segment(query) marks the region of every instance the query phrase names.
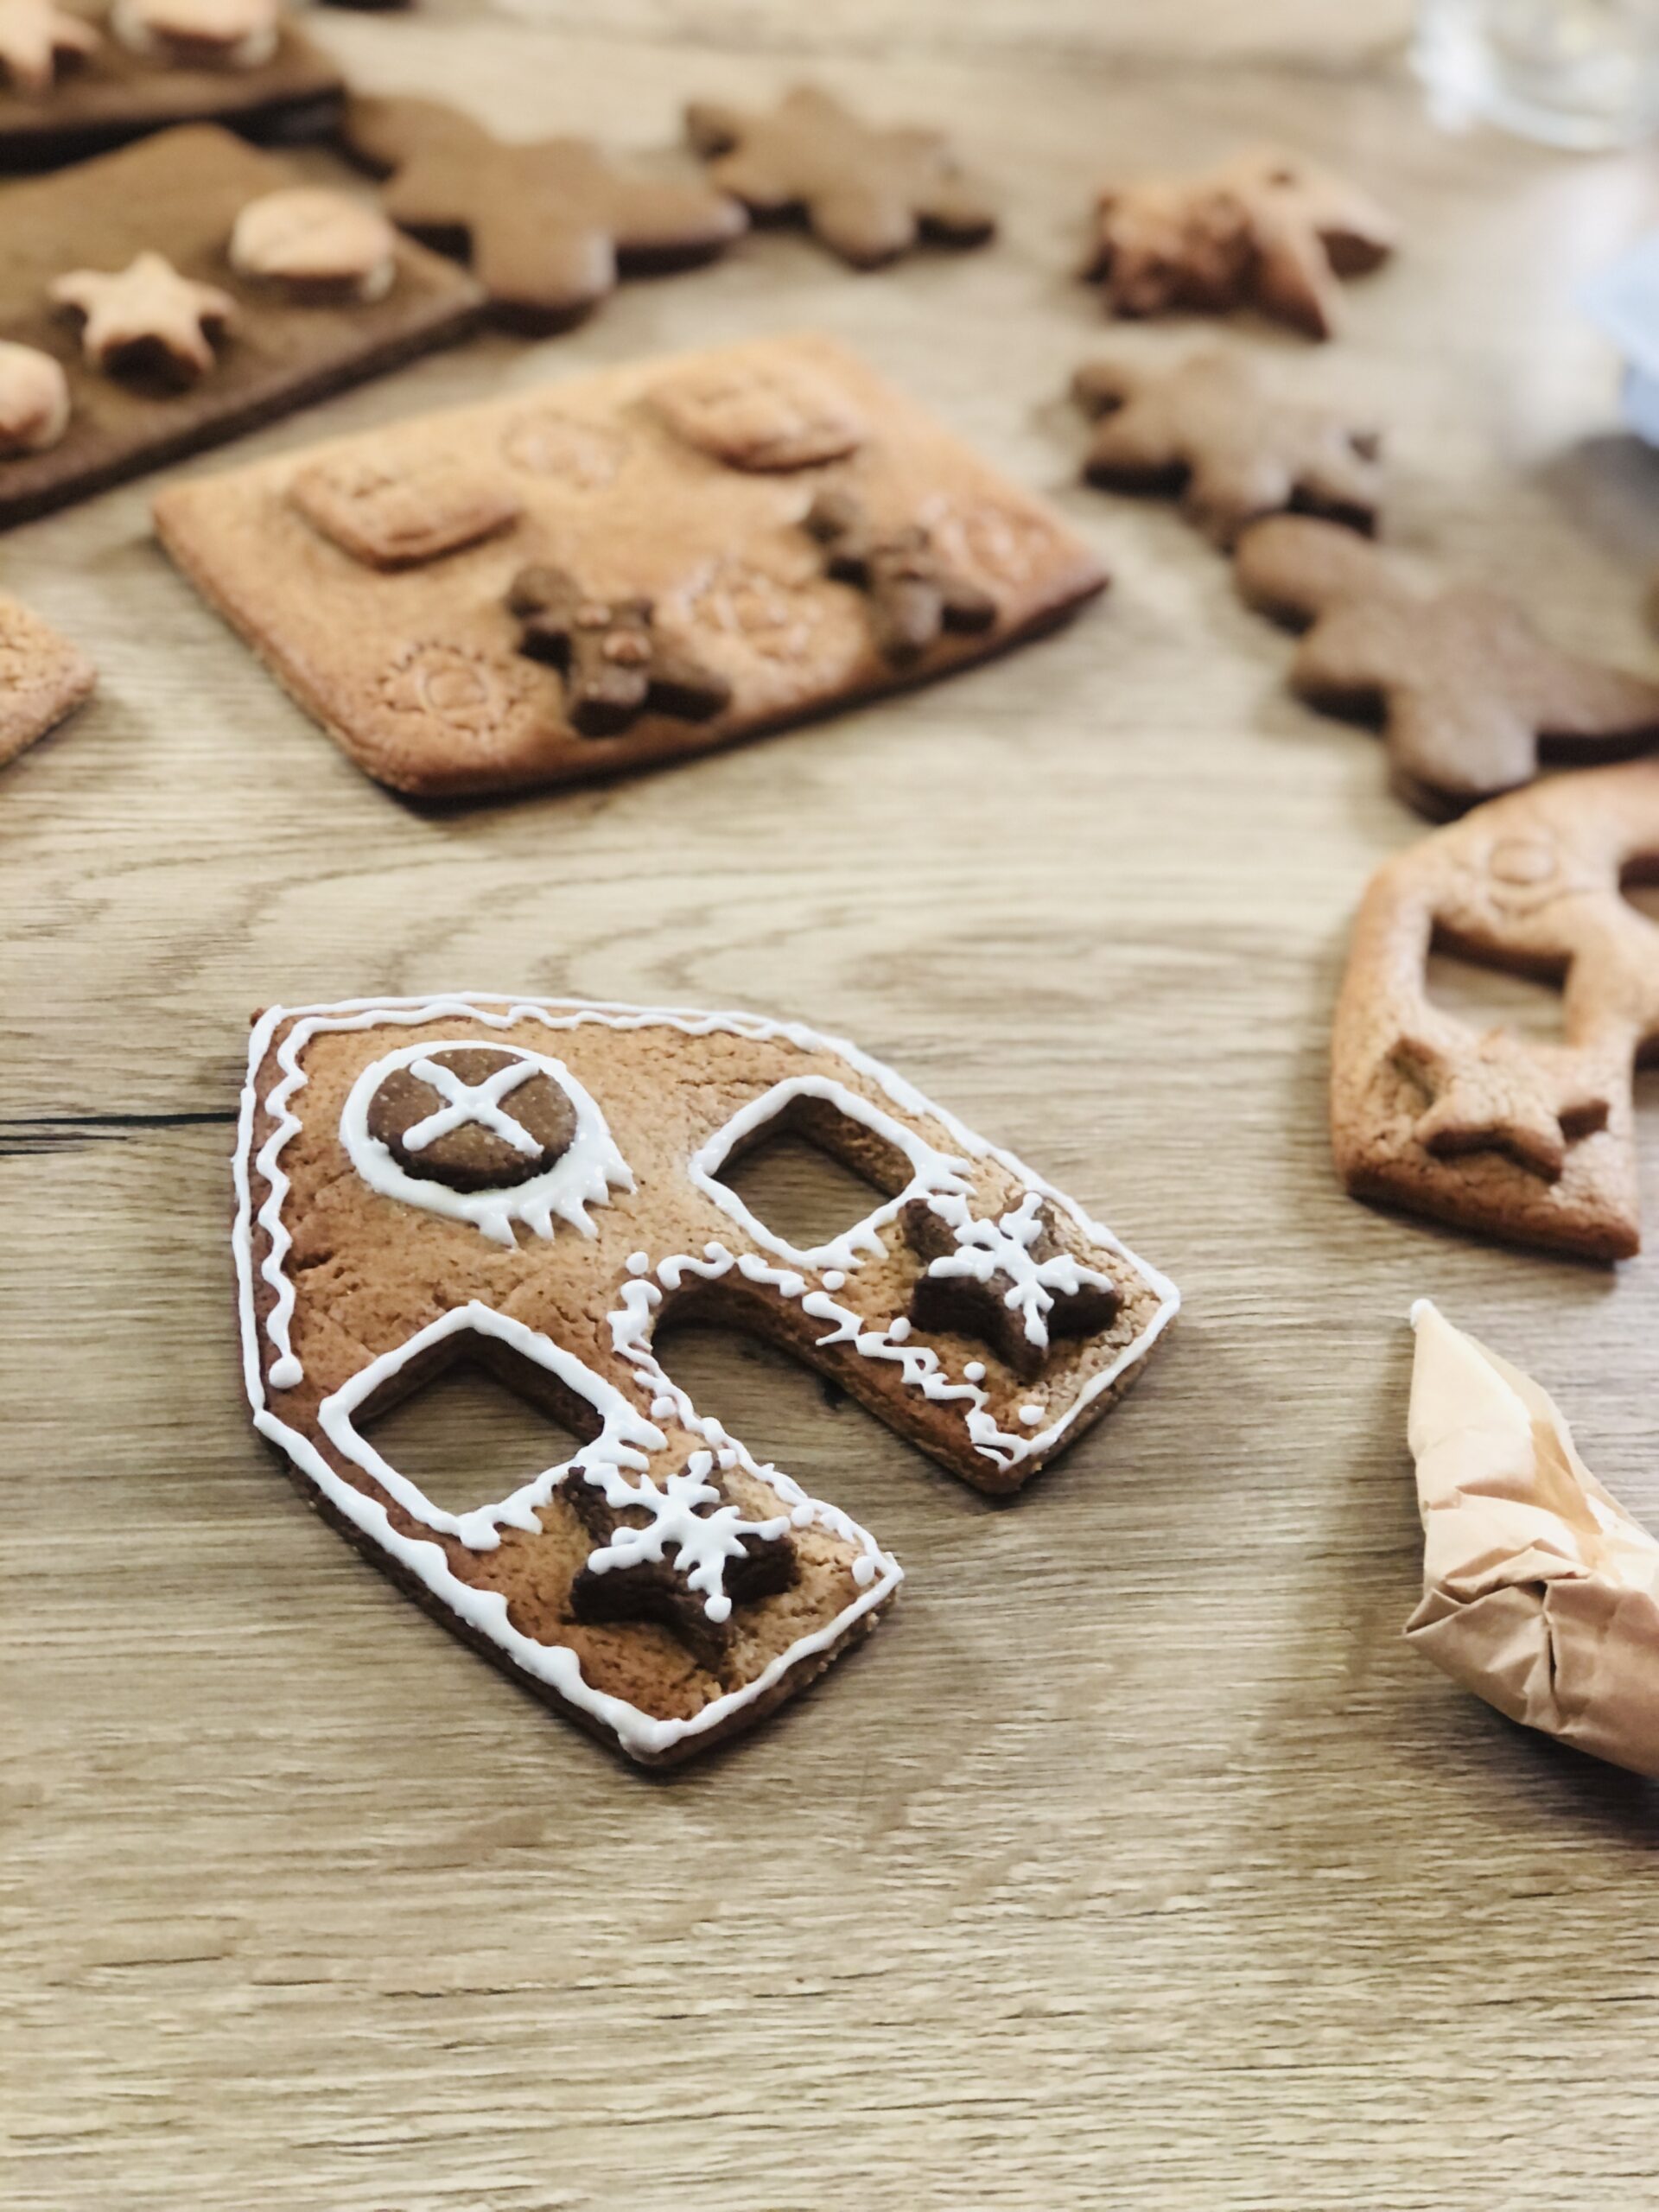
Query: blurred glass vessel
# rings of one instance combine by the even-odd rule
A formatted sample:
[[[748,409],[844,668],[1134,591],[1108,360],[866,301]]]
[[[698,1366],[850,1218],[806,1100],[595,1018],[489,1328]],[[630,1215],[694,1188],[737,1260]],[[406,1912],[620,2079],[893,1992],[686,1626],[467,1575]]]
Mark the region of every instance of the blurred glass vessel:
[[[1483,118],[1535,140],[1570,149],[1591,150],[1634,143],[1659,133],[1659,0],[1421,0],[1412,59],[1438,116],[1452,124]]]

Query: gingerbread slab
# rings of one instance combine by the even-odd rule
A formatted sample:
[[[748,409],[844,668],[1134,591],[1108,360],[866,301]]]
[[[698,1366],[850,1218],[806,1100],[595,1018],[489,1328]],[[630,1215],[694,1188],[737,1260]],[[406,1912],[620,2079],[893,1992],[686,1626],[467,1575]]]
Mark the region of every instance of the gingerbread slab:
[[[53,8],[60,27],[85,23],[93,35],[85,50],[66,51],[60,36],[48,69],[27,67],[24,47],[17,47],[10,69],[0,65],[0,169],[39,169],[75,161],[156,130],[190,123],[213,121],[233,125],[251,137],[291,141],[327,130],[341,106],[343,86],[338,68],[309,40],[286,22],[276,22],[264,58],[246,63],[203,49],[181,61],[152,41],[149,51],[137,52],[111,21],[119,10]],[[214,10],[195,11],[207,23]]]
[[[7,594],[0,594],[0,766],[10,761],[60,722],[89,696],[95,684],[94,670],[79,651],[42,620]]]
[[[272,1009],[255,1027],[238,1140],[235,1244],[246,1385],[257,1430],[284,1450],[321,1511],[414,1597],[555,1705],[640,1761],[674,1762],[754,1721],[866,1633],[900,1580],[897,1564],[834,1503],[814,1500],[690,1402],[655,1346],[664,1320],[696,1316],[766,1338],[828,1376],[961,1477],[993,1493],[1018,1489],[1129,1389],[1179,1306],[1176,1290],[1068,1198],[849,1044],[753,1016],[464,995]],[[481,1363],[576,1435],[580,1446],[507,1498],[448,1512],[377,1452],[365,1431],[377,1412],[461,1357]],[[869,1213],[819,1247],[799,1249],[752,1212],[727,1177],[742,1151],[787,1131],[834,1155],[873,1185]]]
[[[473,280],[452,263],[400,238],[391,243],[391,280],[381,296],[321,304],[238,272],[228,257],[232,232],[245,207],[299,181],[294,167],[210,124],[169,131],[67,170],[8,188],[0,227],[0,339],[55,358],[68,381],[69,420],[61,437],[44,448],[0,458],[0,527],[42,513],[250,428],[461,335],[478,320],[483,300]],[[224,293],[233,315],[229,328],[215,337],[208,366],[188,389],[93,365],[74,317],[50,297],[50,287],[77,271],[123,272],[145,255],[160,255],[181,277]]]
[[[404,791],[439,797],[550,785],[709,749],[855,699],[955,670],[1050,626],[1105,582],[1093,554],[1044,504],[1008,481],[833,340],[798,334],[690,356],[638,361],[506,400],[411,421],[161,493],[156,523],[167,550],[301,703],[367,772]]]

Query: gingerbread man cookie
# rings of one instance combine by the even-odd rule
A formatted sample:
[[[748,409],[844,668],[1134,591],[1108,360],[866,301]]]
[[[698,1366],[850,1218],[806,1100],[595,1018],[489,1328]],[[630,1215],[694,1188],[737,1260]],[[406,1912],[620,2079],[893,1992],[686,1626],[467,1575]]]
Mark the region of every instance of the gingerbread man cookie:
[[[1175,1288],[1060,1192],[851,1045],[755,1016],[454,995],[272,1010],[255,1027],[237,1148],[235,1241],[246,1385],[257,1430],[283,1450],[321,1511],[442,1619],[569,1716],[645,1763],[676,1762],[756,1721],[868,1631],[901,1579],[897,1563],[836,1504],[812,1497],[691,1402],[658,1336],[675,1314],[706,1316],[779,1345],[980,1490],[1014,1492],[1129,1389],[1179,1307]],[[454,1359],[476,1361],[581,1440],[503,1500],[442,1509],[363,1433],[379,1407],[423,1387]],[[728,1176],[742,1154],[785,1132],[823,1149],[872,1185],[865,1215],[820,1245],[799,1249],[750,1208]]]
[[[1290,677],[1299,694],[1331,712],[1381,720],[1395,790],[1421,812],[1442,817],[1531,779],[1545,760],[1580,762],[1624,757],[1659,742],[1659,683],[1561,652],[1541,637],[1516,602],[1479,586],[1427,588],[1400,560],[1325,521],[1278,516],[1251,527],[1237,543],[1235,576],[1247,601],[1281,620],[1306,627]]]
[[[1377,435],[1328,409],[1282,393],[1243,355],[1215,352],[1195,355],[1162,371],[1117,359],[1092,362],[1077,372],[1073,396],[1096,423],[1084,471],[1090,480],[1116,490],[1179,493],[1190,520],[1225,550],[1251,521],[1285,510],[1316,515],[1369,532],[1375,524],[1381,492]]]
[[[918,660],[946,632],[978,634],[994,628],[999,611],[995,595],[951,569],[935,550],[931,531],[917,522],[885,529],[874,524],[859,497],[844,487],[819,493],[804,519],[804,528],[826,547],[825,573],[837,581],[851,584],[868,596],[872,631],[884,658],[900,666]]]
[[[791,91],[770,114],[759,114],[717,103],[695,102],[687,110],[687,130],[695,149],[709,162],[712,180],[763,220],[799,216],[822,243],[855,267],[874,267],[904,254],[920,239],[957,247],[978,245],[995,234],[995,213],[957,164],[941,135],[932,130],[869,125],[825,91],[805,86]]]
[[[1125,316],[1156,315],[1179,310],[1223,313],[1247,305],[1321,340],[1331,335],[1339,316],[1340,279],[1370,271],[1392,251],[1398,235],[1393,219],[1366,194],[1313,162],[1268,147],[1189,176],[1108,188],[1097,198],[1097,243],[1087,274],[1103,281],[1109,311]]]
[[[1351,1192],[1503,1238],[1606,1261],[1630,1255],[1640,1244],[1631,1086],[1636,1058],[1659,1039],[1659,930],[1621,895],[1627,874],[1659,859],[1659,763],[1643,762],[1553,779],[1485,805],[1393,858],[1376,875],[1362,905],[1338,1008],[1332,1046],[1332,1122],[1336,1162]],[[1435,944],[1491,965],[1564,980],[1564,1041],[1538,1042],[1501,1027],[1482,1034],[1433,1002],[1426,982],[1426,957]]]
[[[731,685],[657,630],[653,601],[639,595],[604,599],[582,590],[573,576],[556,568],[538,564],[518,572],[509,590],[508,606],[518,622],[520,650],[564,671],[565,709],[573,727],[584,736],[596,738],[624,733],[647,710],[688,721],[707,721],[730,704]]]
[[[431,244],[466,255],[501,319],[535,332],[563,328],[588,313],[614,288],[620,272],[682,268],[712,258],[747,226],[738,201],[699,178],[658,175],[617,163],[587,140],[568,137],[527,143],[505,143],[463,113],[438,102],[412,98],[353,99],[345,124],[347,147],[372,172],[387,178],[384,203],[393,221]]]

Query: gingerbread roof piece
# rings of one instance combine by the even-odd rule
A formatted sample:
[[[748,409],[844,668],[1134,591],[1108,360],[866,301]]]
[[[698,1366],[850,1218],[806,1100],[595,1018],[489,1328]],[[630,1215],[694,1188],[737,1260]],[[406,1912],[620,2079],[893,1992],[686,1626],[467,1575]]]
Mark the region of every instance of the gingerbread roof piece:
[[[1277,620],[1307,626],[1291,669],[1291,684],[1304,698],[1330,712],[1381,721],[1394,788],[1421,813],[1441,817],[1530,780],[1544,760],[1578,763],[1617,760],[1659,743],[1659,683],[1560,651],[1542,637],[1516,601],[1480,586],[1428,587],[1397,558],[1325,521],[1279,516],[1249,529],[1236,546],[1236,578],[1245,600]]]
[[[1092,553],[1046,505],[1007,480],[830,340],[796,335],[670,360],[654,357],[467,409],[427,416],[162,491],[154,511],[166,549],[302,704],[368,772],[397,788],[427,796],[530,788],[682,757],[967,664],[1047,629],[1104,582]],[[792,469],[775,446],[765,469],[709,448],[665,397],[682,378],[699,394],[715,378],[732,393],[724,419],[737,419],[746,379],[770,396],[810,386],[817,418],[859,422],[861,439],[844,461],[817,462],[810,439]],[[824,544],[804,525],[828,493],[852,494],[868,540],[842,552],[866,575],[881,548],[881,590],[827,573]],[[895,655],[884,610],[889,598],[929,617]],[[488,537],[467,529],[474,514],[505,521]],[[365,528],[352,525],[359,486]],[[601,702],[589,681],[608,669]]]
[[[504,143],[464,113],[438,102],[414,98],[362,98],[350,103],[346,142],[358,160],[387,181],[383,201],[391,219],[430,244],[466,254],[500,318],[533,331],[560,329],[582,316],[614,288],[619,273],[687,267],[715,256],[747,226],[738,202],[697,175],[673,177],[619,163],[584,138],[562,137],[525,143]]]
[[[959,167],[942,135],[931,130],[869,125],[826,91],[803,86],[786,93],[775,110],[763,114],[713,102],[695,102],[687,108],[687,132],[695,149],[709,162],[711,178],[762,220],[799,216],[821,242],[855,267],[874,267],[902,255],[921,240],[961,247],[982,244],[995,233],[996,217],[990,204]]]
[[[1367,532],[1374,526],[1381,495],[1377,434],[1328,409],[1285,391],[1242,354],[1208,351],[1161,369],[1122,359],[1096,360],[1079,369],[1073,381],[1074,397],[1096,423],[1084,472],[1090,481],[1117,490],[1179,493],[1190,520],[1222,547],[1229,549],[1249,523],[1284,510],[1318,515]]]
[[[758,1719],[867,1632],[899,1582],[898,1564],[835,1503],[814,1499],[692,1402],[658,1343],[663,1323],[691,1310],[776,1344],[979,1490],[1014,1492],[1132,1387],[1179,1306],[1175,1289],[1066,1197],[852,1046],[762,1017],[466,995],[273,1009],[255,1027],[237,1151],[235,1239],[246,1384],[257,1430],[283,1451],[322,1513],[442,1619],[580,1723],[646,1763],[677,1761]],[[504,1499],[442,1510],[364,1433],[377,1410],[460,1358],[476,1361],[580,1439],[575,1452],[550,1435],[548,1466]],[[822,1245],[799,1249],[748,1207],[728,1175],[742,1153],[784,1132],[819,1147],[871,1185],[868,1212]],[[1013,1337],[988,1310],[917,1316],[926,1276],[988,1287],[1020,1319]]]
[[[1336,1162],[1350,1192],[1496,1236],[1608,1262],[1633,1255],[1640,1243],[1632,1088],[1636,1057],[1659,1038],[1659,931],[1621,894],[1628,874],[1659,860],[1659,763],[1643,762],[1554,778],[1487,804],[1396,855],[1375,875],[1360,909],[1334,1022],[1331,1121]],[[1437,944],[1485,964],[1563,979],[1564,1033],[1560,1042],[1535,1040],[1503,1027],[1481,1034],[1429,997],[1426,958]]]
[[[32,97],[50,92],[61,66],[85,60],[100,45],[101,35],[95,24],[51,0],[0,0],[0,83],[9,83],[17,92]]]
[[[1108,188],[1097,198],[1097,244],[1087,273],[1102,280],[1109,312],[1142,317],[1183,310],[1222,314],[1248,305],[1321,340],[1332,334],[1340,314],[1340,279],[1372,270],[1392,251],[1398,234],[1393,219],[1366,194],[1326,168],[1280,149],[1265,147],[1195,174]]]
[[[332,278],[252,274],[237,266],[232,245],[249,213],[315,200],[296,167],[209,124],[159,133],[97,159],[5,187],[6,222],[0,224],[0,323],[9,340],[51,355],[67,386],[70,410],[60,438],[0,461],[0,529],[33,517],[278,416],[461,335],[480,320],[483,295],[464,270],[397,234],[381,235],[391,266],[365,296]],[[86,319],[85,345],[79,345],[53,290],[74,271],[93,272],[94,285],[74,288]],[[136,325],[125,317],[133,265],[162,270],[163,318],[156,321],[156,294],[145,282]],[[252,225],[255,246],[282,260],[281,228],[262,217]],[[210,337],[226,301],[233,305],[235,334],[220,345]],[[129,374],[130,366],[168,367],[178,353],[170,379]],[[139,361],[129,362],[111,306],[117,304]],[[115,353],[106,371],[87,353]]]
[[[95,671],[81,652],[43,620],[8,595],[0,593],[0,765],[10,761],[59,724],[90,696],[95,685]]]
[[[149,134],[184,125],[219,122],[288,144],[331,129],[341,104],[339,67],[270,0],[116,0],[91,22],[67,0],[0,0],[0,170],[39,171],[97,155]],[[48,69],[44,55],[48,39],[54,60]]]

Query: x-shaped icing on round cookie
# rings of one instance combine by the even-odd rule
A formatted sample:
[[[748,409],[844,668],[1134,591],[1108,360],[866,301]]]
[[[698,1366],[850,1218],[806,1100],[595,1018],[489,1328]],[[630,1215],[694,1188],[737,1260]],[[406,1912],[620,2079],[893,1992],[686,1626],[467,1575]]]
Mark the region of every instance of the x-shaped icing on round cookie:
[[[256,1426],[284,1450],[323,1508],[397,1580],[572,1715],[643,1760],[673,1760],[757,1718],[870,1627],[900,1573],[868,1532],[753,1453],[679,1386],[658,1332],[670,1318],[703,1319],[765,1338],[830,1378],[960,1476],[988,1492],[1014,1491],[1128,1389],[1179,1306],[1173,1288],[1072,1202],[851,1046],[753,1016],[467,997],[358,1002],[268,1013],[255,1031],[237,1161],[244,1360]],[[505,1498],[442,1509],[365,1433],[375,1414],[461,1357],[489,1369],[579,1440]],[[785,1133],[836,1158],[871,1185],[868,1212],[820,1245],[799,1248],[751,1209],[731,1177],[744,1153]]]
[[[1374,877],[1360,911],[1335,1019],[1331,1116],[1336,1161],[1350,1192],[1493,1235],[1607,1261],[1633,1255],[1640,1243],[1632,1085],[1637,1056],[1659,1040],[1659,929],[1623,896],[1621,884],[1659,861],[1659,763],[1643,762],[1556,778],[1486,804],[1394,857]],[[1437,946],[1489,964],[1562,981],[1565,1027],[1561,1043],[1538,1041],[1501,1027],[1482,1034],[1433,1001],[1426,978],[1428,953]]]

